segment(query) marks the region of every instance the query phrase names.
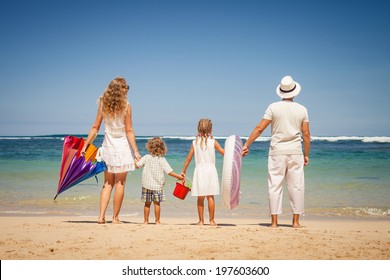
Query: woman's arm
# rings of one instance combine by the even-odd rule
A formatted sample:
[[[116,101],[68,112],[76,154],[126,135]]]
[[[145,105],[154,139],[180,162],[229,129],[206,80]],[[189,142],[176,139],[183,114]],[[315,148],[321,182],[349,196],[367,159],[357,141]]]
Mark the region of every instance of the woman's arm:
[[[91,144],[95,139],[100,129],[101,124],[103,120],[103,115],[100,106],[99,107],[95,121],[90,130],[87,138],[81,151],[81,153],[84,153],[89,144]]]
[[[125,121],[126,136],[128,140],[128,141],[132,148],[134,152],[136,158],[138,161],[141,157],[140,155],[136,144],[135,135],[132,124],[132,115],[130,103],[126,112]]]

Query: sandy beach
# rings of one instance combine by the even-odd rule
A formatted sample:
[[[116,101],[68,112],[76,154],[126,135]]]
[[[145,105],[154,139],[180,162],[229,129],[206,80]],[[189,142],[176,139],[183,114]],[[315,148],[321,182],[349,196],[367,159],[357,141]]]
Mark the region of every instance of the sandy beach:
[[[98,225],[93,217],[0,217],[0,259],[5,260],[170,260],[332,260],[390,260],[390,221],[348,220],[337,219],[315,220],[306,219],[302,221],[303,228],[293,230],[286,215],[286,220],[280,219],[280,228],[270,228],[267,219],[220,219],[218,227],[206,226],[196,226],[187,219],[163,218],[161,225],[143,225],[141,219],[124,219],[121,225],[109,223]]]

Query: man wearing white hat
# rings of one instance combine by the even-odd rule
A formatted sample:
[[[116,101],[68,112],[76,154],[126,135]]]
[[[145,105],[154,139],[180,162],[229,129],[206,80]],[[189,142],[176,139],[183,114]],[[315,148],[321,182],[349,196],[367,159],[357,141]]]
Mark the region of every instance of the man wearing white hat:
[[[277,94],[283,100],[271,104],[267,109],[263,118],[254,129],[243,147],[243,156],[248,154],[250,145],[259,137],[269,124],[271,124],[271,140],[268,159],[268,172],[269,198],[271,221],[271,227],[278,227],[278,215],[282,213],[282,205],[283,183],[285,179],[289,194],[290,202],[293,212],[293,217],[292,226],[295,228],[300,227],[299,217],[304,214],[304,166],[309,165],[310,139],[310,134],[308,114],[307,109],[293,100],[299,93],[301,89],[300,84],[294,81],[291,76],[285,76],[281,81],[276,90]],[[302,135],[304,148],[302,152],[301,137]]]

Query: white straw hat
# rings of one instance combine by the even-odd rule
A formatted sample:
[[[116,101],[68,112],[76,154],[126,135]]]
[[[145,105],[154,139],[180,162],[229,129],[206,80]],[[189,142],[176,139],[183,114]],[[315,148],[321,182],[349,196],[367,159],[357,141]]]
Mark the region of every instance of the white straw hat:
[[[300,84],[294,81],[291,76],[286,76],[284,77],[283,77],[280,84],[276,89],[276,93],[277,93],[279,97],[284,98],[291,98],[297,96],[300,92],[301,88]]]

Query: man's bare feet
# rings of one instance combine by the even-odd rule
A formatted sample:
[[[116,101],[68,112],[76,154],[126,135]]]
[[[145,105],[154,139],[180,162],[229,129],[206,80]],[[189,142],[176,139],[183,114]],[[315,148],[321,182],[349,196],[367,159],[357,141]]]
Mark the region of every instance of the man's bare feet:
[[[304,226],[301,226],[298,222],[297,224],[293,224],[292,227],[293,228],[301,228]]]

